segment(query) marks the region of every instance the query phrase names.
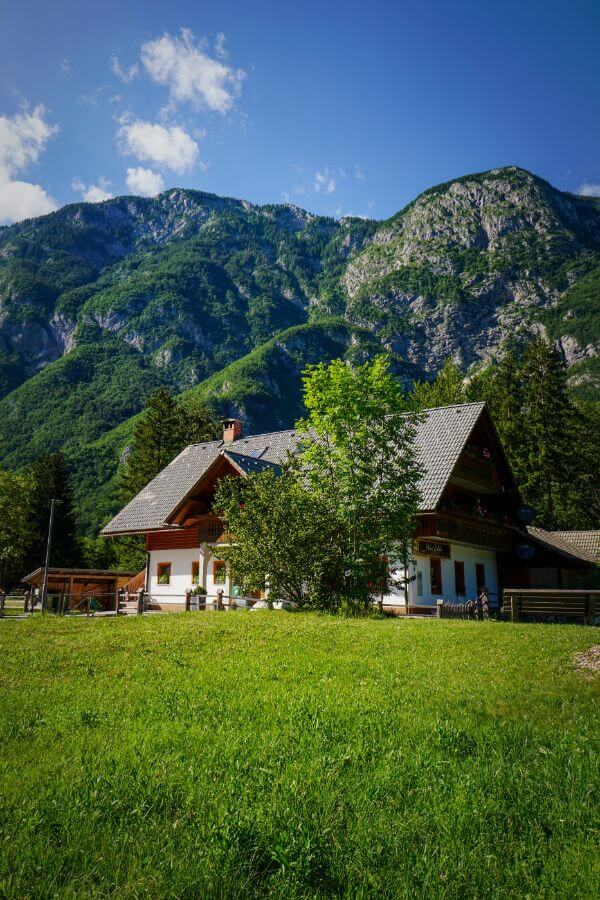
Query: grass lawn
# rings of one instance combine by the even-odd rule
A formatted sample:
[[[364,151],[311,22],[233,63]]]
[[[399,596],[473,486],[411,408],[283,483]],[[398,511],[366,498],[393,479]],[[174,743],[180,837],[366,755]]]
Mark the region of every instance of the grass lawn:
[[[571,656],[600,641],[596,628],[413,620],[343,620],[323,616],[266,612],[161,616],[94,620],[45,618],[0,624],[0,897],[327,897],[500,897],[591,898],[599,895],[599,679],[573,670]]]

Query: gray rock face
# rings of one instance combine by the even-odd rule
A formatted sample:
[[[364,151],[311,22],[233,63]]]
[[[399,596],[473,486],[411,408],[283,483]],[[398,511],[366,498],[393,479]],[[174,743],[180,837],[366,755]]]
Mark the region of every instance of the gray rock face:
[[[488,361],[517,330],[545,332],[544,312],[553,308],[564,291],[578,279],[581,267],[600,267],[600,204],[586,199],[562,194],[531,174],[513,167],[473,176],[427,191],[405,210],[379,227],[367,248],[352,257],[342,278],[348,297],[348,313],[368,324],[370,308],[386,311],[385,327],[392,332],[391,343],[425,371],[434,374],[449,355],[466,367]],[[581,348],[570,333],[567,318],[563,326],[565,334],[556,341],[568,364],[599,353],[600,345],[592,342]],[[404,290],[403,283],[423,283],[425,290]]]
[[[81,341],[119,340],[149,357],[156,368],[171,373],[176,384],[211,373],[286,327],[333,314],[365,327],[394,352],[400,353],[420,370],[433,375],[450,355],[466,368],[487,362],[516,332],[549,333],[570,366],[592,359],[600,350],[597,327],[588,336],[581,325],[581,310],[562,303],[565,292],[600,265],[600,200],[563,194],[529,172],[512,167],[458,179],[425,192],[391,219],[380,223],[318,217],[291,204],[262,206],[194,191],[172,189],[155,198],[123,197],[97,204],[74,204],[45,217],[0,229],[0,353],[17,354],[24,373],[33,374],[72,350]],[[172,279],[152,266],[157,257],[180,245],[187,248],[204,247],[206,277],[180,297],[177,289],[188,273],[183,265]],[[191,261],[201,251],[189,249]],[[561,316],[550,315],[559,306]]]

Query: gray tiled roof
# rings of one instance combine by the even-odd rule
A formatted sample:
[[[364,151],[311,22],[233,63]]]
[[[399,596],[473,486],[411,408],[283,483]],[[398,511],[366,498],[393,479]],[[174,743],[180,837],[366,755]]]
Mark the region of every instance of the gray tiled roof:
[[[564,540],[565,540],[595,557],[595,559],[600,563],[600,530],[587,530],[585,531],[556,531],[551,533]]]
[[[266,463],[278,464],[284,461],[288,453],[295,453],[299,443],[298,433],[292,430],[238,438],[233,444],[225,445],[222,440],[188,446],[120,512],[110,522],[103,530],[103,534],[138,532],[161,528],[178,503],[191,491],[203,474],[224,449],[245,471],[259,470],[251,464],[257,460]],[[433,510],[438,502],[461,452],[484,408],[484,403],[472,403],[431,409],[426,411],[417,431],[416,440],[417,458],[424,471],[420,486],[422,498],[421,511]]]
[[[585,549],[562,535],[573,534],[570,532],[560,532],[548,531],[533,526],[526,528],[531,537],[546,545],[553,550],[567,557],[582,560],[586,562],[597,562],[597,557],[592,552]]]
[[[239,438],[235,443],[235,452],[230,444],[226,444],[221,440],[191,445],[187,447],[112,519],[103,530],[101,534],[112,534],[138,532],[161,528],[169,515],[194,486],[223,449],[235,457],[243,456],[272,463],[282,463],[289,452],[293,453],[299,443],[296,431],[290,430]],[[261,455],[252,457],[253,452]]]

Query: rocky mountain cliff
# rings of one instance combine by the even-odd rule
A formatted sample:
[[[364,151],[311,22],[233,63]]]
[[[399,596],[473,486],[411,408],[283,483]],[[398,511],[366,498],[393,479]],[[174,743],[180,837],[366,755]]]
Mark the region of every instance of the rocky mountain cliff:
[[[148,392],[158,384],[199,392],[226,414],[241,414],[249,429],[290,425],[299,410],[299,374],[305,363],[338,355],[368,356],[385,349],[393,355],[398,374],[406,380],[435,373],[450,355],[466,369],[480,366],[521,333],[545,332],[554,340],[569,364],[572,388],[588,398],[600,397],[600,200],[562,193],[527,171],[512,167],[469,176],[430,189],[386,222],[322,218],[290,205],[263,206],[189,190],[170,190],[153,199],[126,197],[95,204],[79,204],[0,230],[0,464],[18,466],[42,451],[62,447],[75,459],[88,458],[87,449],[98,441],[118,449],[111,431],[139,411]]]

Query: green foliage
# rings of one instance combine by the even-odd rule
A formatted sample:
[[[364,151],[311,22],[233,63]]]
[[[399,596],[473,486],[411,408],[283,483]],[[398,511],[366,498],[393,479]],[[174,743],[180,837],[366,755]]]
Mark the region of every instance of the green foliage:
[[[500,623],[353,620],[310,614],[257,613],[206,613],[82,621],[41,617],[0,627],[0,797],[0,884],[6,897],[162,897],[319,898],[330,897],[591,898],[599,894],[597,841],[600,729],[597,683],[575,670],[572,657],[598,642],[594,629],[575,626],[507,625]]]
[[[345,606],[355,611],[368,609],[374,594],[387,591],[391,572],[381,563],[385,556],[393,563],[407,560],[419,501],[418,483],[421,473],[416,461],[414,442],[418,420],[412,402],[403,394],[398,381],[391,373],[388,359],[380,354],[373,361],[352,367],[340,360],[309,367],[303,378],[306,416],[296,427],[307,435],[299,459],[299,472],[316,504],[327,511],[330,522],[329,553],[333,575],[331,590]]]
[[[7,589],[19,580],[25,573],[23,569],[32,546],[38,536],[32,524],[32,519],[35,507],[35,495],[33,482],[30,476],[10,472],[0,469],[0,588]]]
[[[433,381],[416,381],[413,385],[413,393],[417,404],[420,409],[424,409],[456,404],[467,402],[467,395],[463,373],[460,367],[449,357],[440,370]]]
[[[566,334],[576,339],[582,348],[592,345],[600,345],[600,339],[600,267],[585,275],[562,294],[557,304],[544,313],[543,320],[546,324],[551,337],[556,339]]]
[[[144,412],[136,421],[131,442],[120,476],[124,501],[129,500],[143,488],[189,444],[213,439],[219,436],[220,426],[209,408],[198,402],[184,406],[175,400],[168,390],[162,387],[155,390],[148,398]]]
[[[214,505],[222,511],[228,532],[235,536],[235,545],[224,551],[240,584],[248,590],[264,589],[266,576],[273,597],[295,601],[299,606],[336,611],[342,608],[353,613],[369,611],[374,594],[385,591],[390,574],[383,559],[406,560],[419,498],[417,485],[420,473],[415,461],[414,440],[417,419],[382,355],[370,362],[354,367],[340,359],[308,367],[303,376],[306,417],[295,425],[304,435],[300,456],[286,464],[280,476],[267,472],[244,479],[226,479],[218,490]]]
[[[495,423],[508,454],[516,479],[525,501],[536,509],[536,522],[543,527],[565,529],[596,528],[600,526],[600,499],[597,486],[600,480],[600,433],[596,408],[592,405],[579,405],[571,400],[567,391],[564,363],[546,340],[538,339],[528,344],[522,352],[513,351],[472,382],[469,389],[472,396],[478,395],[487,401]]]
[[[331,572],[329,537],[331,522],[327,512],[306,489],[296,472],[286,467],[281,475],[269,470],[246,479],[226,478],[219,481],[214,504],[223,516],[228,533],[235,536],[233,544],[223,549],[223,556],[230,562],[235,581],[247,592],[262,591],[268,585],[270,598],[292,601],[300,607],[327,608],[328,600],[323,591],[325,580]]]
[[[46,454],[36,459],[29,468],[32,476],[35,501],[35,506],[32,517],[32,527],[38,537],[31,550],[29,567],[31,571],[44,562],[51,504],[53,497],[57,502],[55,508],[50,562],[50,566],[76,566],[80,562],[77,538],[77,528],[73,490],[70,475],[64,455],[60,452],[52,454]]]

